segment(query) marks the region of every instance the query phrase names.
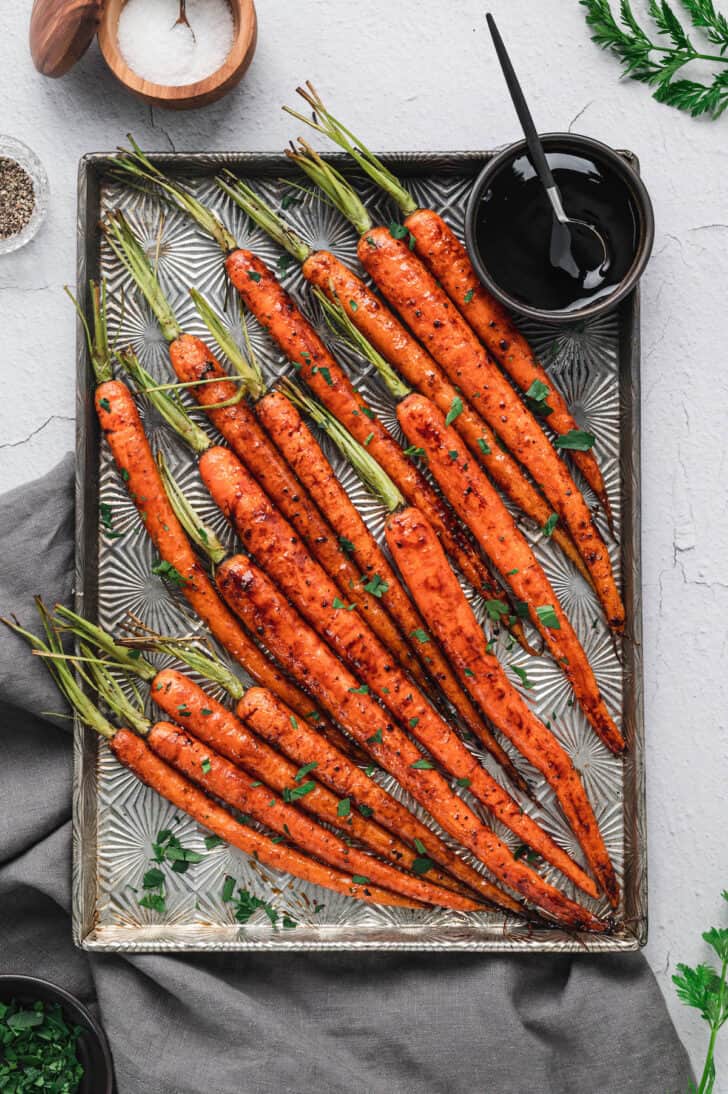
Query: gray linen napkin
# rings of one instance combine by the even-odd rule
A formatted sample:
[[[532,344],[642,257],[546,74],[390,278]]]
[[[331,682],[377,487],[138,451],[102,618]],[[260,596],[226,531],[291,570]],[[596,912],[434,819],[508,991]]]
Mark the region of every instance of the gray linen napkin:
[[[68,723],[39,713],[63,709],[41,665],[9,631],[1,633],[0,644],[0,971],[41,975],[70,989],[97,1012],[110,1037],[120,1094],[436,1094],[535,1094],[684,1094],[690,1077],[689,1063],[643,956],[520,957],[452,954],[191,955],[187,957],[87,955],[72,946],[70,920],[70,815],[71,753]],[[33,622],[32,595],[40,591],[49,601],[70,600],[73,545],[73,461],[70,455],[47,477],[0,498],[0,610]]]

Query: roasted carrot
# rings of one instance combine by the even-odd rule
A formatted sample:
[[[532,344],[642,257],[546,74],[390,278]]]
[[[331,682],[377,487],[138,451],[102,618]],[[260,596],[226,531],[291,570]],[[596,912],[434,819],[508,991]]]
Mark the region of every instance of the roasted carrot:
[[[240,393],[201,338],[183,332],[142,247],[123,215],[117,212],[105,221],[109,244],[132,276],[153,310],[169,348],[170,361],[179,379],[186,384],[203,381],[193,389],[198,401],[218,408],[209,412],[214,423],[235,446],[236,454],[269,492],[272,499],[289,516],[320,562],[347,595],[353,597],[379,637],[424,683],[424,677],[411,650],[378,600],[367,592],[353,564],[340,549],[334,533],[303,488],[287,470],[276,450],[257,425],[252,412],[241,400]],[[252,397],[258,398],[266,388],[255,361],[246,361],[226,332],[222,337]],[[166,419],[198,453],[211,443],[205,434],[189,420],[179,429],[179,414]],[[218,318],[203,298],[193,291],[198,308],[222,331]],[[143,379],[143,371],[137,366],[133,371],[138,384]]]
[[[433,834],[406,809],[305,723],[267,689],[252,689],[255,695],[240,700],[238,718],[186,676],[171,668],[158,672],[149,686],[152,699],[168,716],[175,719],[223,756],[280,793],[295,785],[297,771],[316,762],[311,772],[312,789],[298,801],[301,807],[332,826],[340,828],[396,865],[411,869],[416,856],[402,838],[414,846],[414,840],[427,838],[428,857],[438,861],[454,858]],[[289,746],[282,749],[297,762],[292,763],[259,737],[274,744],[290,740],[292,734],[297,744],[294,755]],[[321,782],[343,793],[344,798],[353,797],[357,807],[346,810],[337,796]],[[428,880],[449,886],[449,878],[433,869]],[[388,822],[389,832],[379,827],[380,813]],[[468,880],[480,877],[471,869]]]
[[[504,892],[494,887],[488,879],[450,850],[433,832],[383,789],[367,774],[318,737],[315,730],[300,721],[294,726],[285,706],[268,689],[250,688],[235,708],[238,716],[260,736],[273,744],[298,764],[305,764],[312,754],[317,758],[316,778],[338,794],[366,810],[371,809],[379,824],[398,837],[396,850],[385,851],[385,856],[405,867],[412,867],[411,847],[425,847],[427,856],[445,868],[451,876],[486,900],[519,915],[523,912],[522,907]],[[431,879],[444,887],[450,884],[446,875],[431,873]],[[409,843],[403,855],[401,839]],[[370,843],[374,850],[380,850]]]
[[[226,449],[218,448],[206,452],[200,462],[200,473],[216,504],[229,517],[241,540],[265,566],[265,570],[320,635],[380,697],[393,714],[430,748],[428,741],[450,742],[439,756],[446,767],[447,748],[463,763],[470,757],[455,733],[396,663],[351,607],[338,597],[336,588],[308,553],[283,518],[273,509],[264,494]],[[509,826],[527,824],[519,807],[482,768],[473,781],[473,792]],[[501,746],[483,724],[479,736],[509,774],[513,765]],[[414,638],[429,647],[430,639],[425,631],[416,631]]]
[[[426,513],[457,567],[476,589],[493,591],[492,579],[477,552],[448,507],[426,481],[380,420],[353,386],[326,346],[266,265],[250,251],[239,249],[226,258],[227,274],[249,309],[269,333],[312,391],[361,443],[367,442],[368,449],[408,500]]]
[[[374,227],[368,212],[349,183],[335,168],[321,159],[305,142],[300,142],[305,154],[287,153],[324,191],[329,199],[352,222],[360,236],[357,248],[359,259],[382,293],[460,391],[447,414],[452,420],[462,413],[464,396],[533,477],[569,532],[586,565],[610,627],[619,633],[624,627],[624,608],[613,574],[609,554],[591,514],[564,461],[560,459],[532,413],[528,410],[451,301],[417,256],[400,237],[407,229]]]
[[[526,789],[510,761],[459,684],[436,642],[423,646],[414,636],[425,629],[423,619],[405,592],[388,560],[364,522],[292,402],[279,392],[273,391],[257,404],[257,414],[290,465],[315,496],[326,500],[326,511],[334,524],[348,540],[352,556],[405,634],[422,662],[460,716],[465,726],[481,739],[498,760],[518,787]]]
[[[405,217],[404,224],[415,240],[415,251],[441,285],[483,344],[522,391],[527,394],[537,388],[544,397],[539,400],[547,414],[544,419],[547,426],[559,435],[566,435],[581,428],[573,416],[564,397],[504,308],[481,284],[463,245],[449,226],[439,214],[429,209],[417,209]],[[611,525],[611,508],[602,473],[593,450],[581,451],[573,450],[570,455],[601,504]]]
[[[113,754],[144,783],[227,843],[254,857],[263,864],[286,872],[304,880],[369,903],[393,906],[421,908],[421,903],[402,897],[323,864],[282,843],[274,843],[271,838],[235,820],[228,812],[156,755],[142,738],[126,729],[119,729],[109,742]]]
[[[422,394],[428,396],[446,416],[459,398],[463,408],[453,423],[473,456],[479,461],[505,495],[542,529],[548,529],[551,538],[587,580],[592,581],[589,571],[570,537],[558,525],[552,526],[555,515],[549,505],[508,452],[498,443],[489,427],[467,400],[463,398],[430,355],[399,321],[382,300],[373,293],[363,281],[330,252],[320,251],[310,254],[302,268],[305,277],[340,305],[358,330],[405,380]]]
[[[416,601],[427,615],[431,628],[456,668],[464,684],[495,726],[512,741],[526,759],[541,773],[552,788],[596,878],[613,906],[619,903],[619,885],[593,810],[571,758],[552,733],[536,716],[507,678],[498,660],[489,650],[485,636],[432,530],[424,517],[415,510],[407,509],[388,518],[386,534],[390,550]]]
[[[390,891],[426,904],[434,904],[465,912],[483,910],[476,901],[446,890],[382,862],[375,857],[347,844],[342,838],[319,825],[274,791],[259,782],[204,743],[169,722],[161,722],[152,726],[146,739],[153,752],[178,772],[229,806],[248,814],[297,847],[329,865],[364,878]],[[304,776],[293,778],[283,792],[297,802],[315,786],[303,768]]]
[[[408,439],[424,449],[432,474],[456,505],[460,514],[515,596],[527,604],[529,614],[574,690],[574,694],[596,732],[611,750],[618,753],[624,750],[624,740],[608,711],[585,653],[546,576],[526,541],[491,484],[479,467],[470,461],[450,458],[449,453],[456,444],[457,435],[434,405],[418,395],[413,395],[398,405],[398,417]]]
[[[595,930],[605,930],[605,924],[554,888],[520,860],[515,859],[505,844],[480,820],[400,728],[388,720],[381,708],[267,579],[248,559],[238,558],[224,564],[218,576],[223,595],[260,635],[268,648],[295,674],[306,681],[326,708],[336,712],[336,719],[373,755],[376,760],[398,780],[448,833],[473,852],[498,880],[565,925]],[[481,767],[472,757],[466,774],[461,777],[464,785]],[[593,881],[585,876],[585,886],[594,893]]]
[[[293,115],[327,136],[352,156],[358,165],[399,207],[405,218],[403,226],[410,245],[445,291],[483,343],[523,392],[529,394],[534,383],[548,388],[548,426],[559,434],[566,434],[579,428],[564,399],[534,355],[527,341],[514,325],[507,312],[483,287],[477,276],[464,246],[443,218],[435,210],[419,208],[416,201],[400,181],[367,146],[329,112],[314,87],[310,83],[297,91],[314,110],[314,121],[288,109]],[[592,451],[573,451],[572,457],[601,502],[611,523],[611,508],[601,472]]]
[[[166,177],[132,141],[133,152],[122,151],[116,162],[119,169],[158,187],[168,200],[192,218],[205,233],[215,240],[225,256],[228,276],[245,303],[318,396],[362,442],[372,433],[371,448],[407,499],[425,512],[459,570],[476,589],[492,589],[492,580],[478,553],[448,507],[404,455],[395,440],[353,387],[322,341],[265,264],[249,251],[240,248],[219,217],[175,181]]]

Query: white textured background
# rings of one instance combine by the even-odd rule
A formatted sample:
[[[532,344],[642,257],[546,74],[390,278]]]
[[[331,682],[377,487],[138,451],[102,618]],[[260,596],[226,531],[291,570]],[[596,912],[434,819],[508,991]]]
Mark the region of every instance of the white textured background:
[[[728,507],[726,503],[728,466],[728,312],[725,299],[728,269],[728,219],[726,186],[728,115],[718,124],[695,120],[653,102],[644,86],[618,82],[619,65],[592,45],[577,0],[490,0],[542,129],[572,129],[638,152],[658,221],[654,255],[643,283],[643,546],[650,849],[650,940],[647,953],[696,1068],[702,1066],[707,1026],[676,1001],[670,978],[677,962],[707,959],[699,932],[728,918],[720,891],[728,886],[727,817],[728,759],[726,657],[728,650]],[[107,72],[95,45],[73,72],[58,82],[36,75],[27,50],[28,2],[0,4],[0,129],[30,143],[46,165],[52,189],[49,217],[36,241],[20,253],[0,258],[3,386],[0,401],[0,489],[18,485],[48,470],[73,443],[74,387],[74,322],[61,286],[74,280],[76,166],[81,153],[113,149],[130,129],[148,150],[279,150],[295,130],[278,106],[293,101],[295,84],[310,77],[371,145],[384,149],[466,149],[495,147],[516,137],[516,122],[489,44],[482,2],[418,0],[361,0],[356,6],[335,0],[258,0],[260,45],[245,82],[225,100],[203,111],[182,114],[153,110],[128,96]],[[728,1092],[728,1036],[724,1030],[716,1094]]]

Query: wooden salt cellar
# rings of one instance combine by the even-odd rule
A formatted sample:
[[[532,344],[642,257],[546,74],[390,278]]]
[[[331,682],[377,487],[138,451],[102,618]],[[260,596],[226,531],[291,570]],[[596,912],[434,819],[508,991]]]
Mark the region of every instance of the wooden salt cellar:
[[[234,22],[234,36],[230,53],[221,67],[203,80],[183,86],[165,86],[145,80],[131,70],[120,53],[117,34],[119,17],[126,0],[34,0],[30,23],[30,49],[35,66],[44,76],[57,77],[64,75],[81,58],[97,33],[102,55],[116,78],[130,91],[153,105],[174,109],[187,109],[207,105],[222,97],[240,81],[252,59],[257,41],[257,21],[254,0],[229,0]]]

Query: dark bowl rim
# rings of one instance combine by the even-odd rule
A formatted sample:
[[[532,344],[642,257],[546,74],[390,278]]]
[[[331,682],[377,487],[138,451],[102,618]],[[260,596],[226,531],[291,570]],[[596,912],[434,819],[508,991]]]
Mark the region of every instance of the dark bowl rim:
[[[75,1008],[78,1015],[86,1025],[88,1032],[98,1043],[104,1062],[106,1074],[100,1077],[105,1081],[104,1094],[112,1094],[114,1081],[113,1060],[107,1036],[103,1028],[98,1021],[88,1010],[80,1000],[65,989],[52,982],[30,974],[0,974],[0,992],[11,983],[18,985],[18,991],[23,992],[27,988],[29,993],[40,988],[57,997],[59,1003],[65,1006]]]
[[[579,134],[559,131],[538,134],[548,146],[561,141],[565,146],[578,147],[588,150],[605,161],[616,170],[628,186],[640,220],[640,238],[637,250],[630,268],[611,294],[575,310],[547,310],[527,305],[504,291],[490,275],[477,246],[475,227],[480,197],[489,180],[511,159],[527,150],[525,138],[515,141],[499,151],[486,163],[474,180],[468,200],[465,217],[465,240],[469,256],[479,278],[491,294],[508,309],[525,318],[556,325],[578,322],[600,316],[610,311],[634,289],[643,273],[653,248],[655,227],[653,206],[645,184],[632,163],[638,163],[637,155],[629,151],[619,151],[597,139]]]

